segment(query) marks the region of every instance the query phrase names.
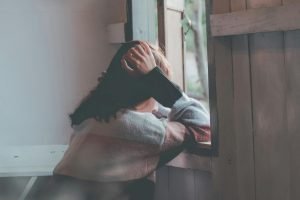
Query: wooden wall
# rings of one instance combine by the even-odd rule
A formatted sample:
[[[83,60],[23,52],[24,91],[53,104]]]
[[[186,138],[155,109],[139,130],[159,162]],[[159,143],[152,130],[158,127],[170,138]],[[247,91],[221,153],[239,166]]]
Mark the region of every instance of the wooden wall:
[[[216,66],[217,96],[217,104],[219,116],[219,139],[220,143],[219,150],[219,157],[213,158],[213,176],[216,199],[241,200],[293,200],[300,199],[300,192],[298,188],[300,181],[300,158],[298,154],[300,150],[300,125],[299,121],[300,113],[300,69],[299,65],[300,57],[300,31],[279,31],[273,32],[214,38],[214,57],[210,60],[210,64]],[[213,0],[213,13],[217,14],[249,9],[284,5],[293,2],[286,0]]]
[[[189,169],[178,168],[165,166],[157,171],[156,187],[155,196],[155,200],[213,200],[212,185],[212,176],[210,172],[201,170]]]

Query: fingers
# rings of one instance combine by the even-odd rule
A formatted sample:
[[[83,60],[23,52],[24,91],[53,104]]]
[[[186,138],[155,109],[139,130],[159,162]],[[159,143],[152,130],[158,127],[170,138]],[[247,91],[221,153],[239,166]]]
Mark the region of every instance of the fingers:
[[[121,61],[121,65],[122,67],[129,75],[134,76],[136,75],[135,70],[128,66],[128,65],[124,57],[123,59],[122,57]]]
[[[145,55],[145,51],[141,45],[138,45],[134,47],[138,50],[137,51],[142,55]]]
[[[135,57],[139,59],[140,60],[141,60],[145,57],[136,49],[138,48],[134,48],[131,50],[134,56]]]
[[[149,54],[151,53],[151,50],[147,43],[146,43],[142,41],[141,44],[143,47],[146,53]]]
[[[141,60],[143,59],[143,57],[142,53],[139,52],[138,48],[135,47],[133,48],[128,52],[131,53],[137,58]]]
[[[137,49],[136,51],[136,48],[133,48],[129,50],[124,56],[124,58],[132,64],[137,66],[138,65],[144,60],[144,56],[139,53]]]
[[[139,60],[143,60],[145,55],[151,53],[151,50],[147,43],[143,42],[139,42],[141,43],[131,48],[127,53],[128,54],[129,54],[131,58],[133,56]]]
[[[136,66],[140,64],[139,60],[137,60],[134,56],[130,54],[126,54],[124,57],[126,60],[127,61],[131,62],[129,63]]]
[[[122,66],[126,72],[130,75],[134,76],[148,73],[156,64],[151,50],[148,44],[144,42],[139,42],[141,43],[137,45],[132,48],[129,49],[124,55],[121,61]],[[131,65],[135,66],[134,67],[133,69],[130,65]]]

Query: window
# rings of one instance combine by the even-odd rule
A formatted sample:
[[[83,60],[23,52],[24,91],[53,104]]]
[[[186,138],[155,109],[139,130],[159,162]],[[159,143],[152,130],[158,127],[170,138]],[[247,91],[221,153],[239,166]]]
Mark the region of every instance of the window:
[[[132,11],[133,21],[131,27],[133,31],[133,39],[145,39],[154,43],[159,44],[161,48],[165,51],[166,56],[173,68],[173,81],[179,85],[189,96],[201,101],[208,111],[213,105],[209,102],[215,102],[211,97],[214,92],[214,85],[211,85],[214,81],[208,78],[209,72],[214,70],[208,68],[208,57],[207,48],[209,43],[207,39],[207,26],[206,22],[207,10],[208,6],[204,0],[153,0],[151,1],[131,0]],[[216,126],[217,122],[211,123],[212,133],[211,138],[199,138],[199,145],[193,152],[198,154],[211,155],[217,153],[217,147]],[[214,115],[212,118],[217,119]]]
[[[202,0],[185,0],[184,17],[183,22],[182,20],[184,34],[185,44],[185,64],[186,72],[185,76],[186,84],[186,91],[188,95],[202,101],[209,110],[208,85],[208,77],[207,44],[206,21],[206,15],[205,2]]]

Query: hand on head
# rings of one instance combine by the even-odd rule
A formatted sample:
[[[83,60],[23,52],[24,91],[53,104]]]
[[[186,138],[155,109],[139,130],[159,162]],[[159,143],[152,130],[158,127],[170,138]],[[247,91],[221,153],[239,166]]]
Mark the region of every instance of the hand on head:
[[[139,76],[144,75],[151,71],[156,65],[155,59],[151,50],[147,43],[144,42],[140,42],[140,44],[134,46],[133,48],[129,49],[127,53],[122,57],[121,62],[123,68],[129,75],[134,76]],[[129,67],[132,66],[134,67]]]

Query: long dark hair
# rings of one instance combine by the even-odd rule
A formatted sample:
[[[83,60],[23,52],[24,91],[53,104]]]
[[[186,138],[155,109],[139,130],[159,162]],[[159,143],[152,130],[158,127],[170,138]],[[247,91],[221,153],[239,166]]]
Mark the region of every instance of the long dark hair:
[[[77,125],[89,118],[94,118],[99,121],[104,121],[108,122],[111,116],[115,116],[118,111],[123,108],[128,108],[133,106],[151,97],[147,92],[148,91],[145,87],[140,80],[142,77],[138,78],[134,78],[128,75],[128,74],[121,66],[121,59],[124,54],[131,48],[136,45],[140,43],[139,41],[132,41],[123,44],[119,49],[113,58],[104,76],[99,79],[98,78],[99,82],[95,89],[92,90],[87,97],[84,98],[80,104],[70,116],[72,126]],[[163,55],[159,50],[155,49],[153,45],[150,45],[154,56],[157,61],[163,65],[163,70],[167,74],[169,73],[166,60]]]

